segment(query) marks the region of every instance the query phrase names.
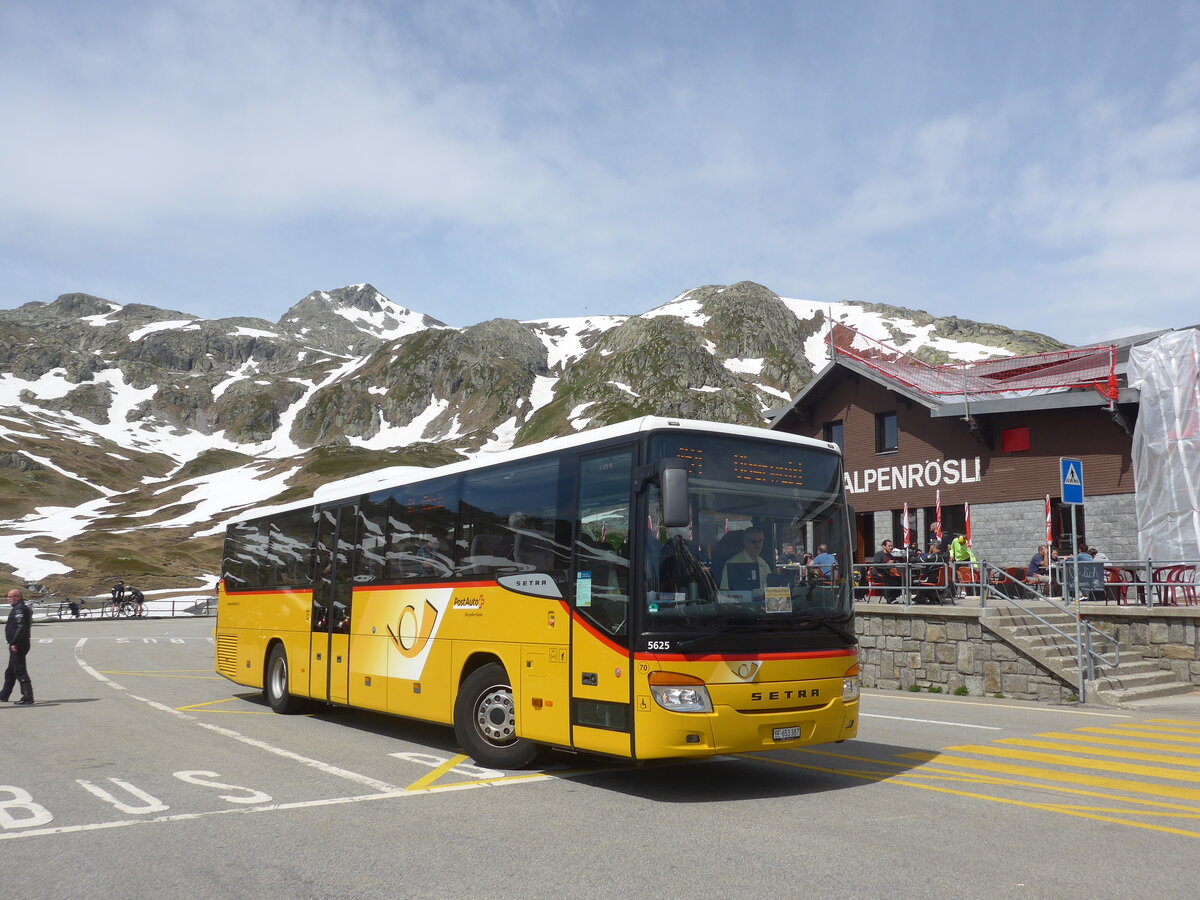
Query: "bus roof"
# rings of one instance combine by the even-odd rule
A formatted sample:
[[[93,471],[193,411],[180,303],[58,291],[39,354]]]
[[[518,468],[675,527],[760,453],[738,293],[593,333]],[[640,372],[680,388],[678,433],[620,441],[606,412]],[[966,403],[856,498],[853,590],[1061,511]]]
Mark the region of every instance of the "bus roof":
[[[456,474],[510,461],[525,459],[560,450],[576,448],[646,432],[675,429],[704,432],[725,436],[740,436],[780,443],[796,444],[841,453],[840,448],[835,444],[803,436],[758,427],[656,416],[646,416],[496,453],[487,453],[438,467],[394,466],[322,484],[310,498],[277,505],[265,506],[247,510],[227,520],[227,525],[255,519],[265,515],[293,511],[360,496],[403,484]]]

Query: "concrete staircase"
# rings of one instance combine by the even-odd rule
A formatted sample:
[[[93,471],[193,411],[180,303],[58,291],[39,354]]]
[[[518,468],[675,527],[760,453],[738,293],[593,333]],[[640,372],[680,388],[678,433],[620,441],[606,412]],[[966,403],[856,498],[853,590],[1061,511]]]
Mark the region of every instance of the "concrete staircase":
[[[981,626],[1003,641],[1032,659],[1071,686],[1079,684],[1074,617],[1048,604],[1031,603],[1027,606],[1047,624],[1015,607],[999,606],[987,608],[981,618]],[[1144,659],[1140,653],[1121,650],[1119,667],[1096,663],[1095,669],[1096,678],[1086,684],[1087,700],[1117,707],[1134,704],[1141,700],[1190,693],[1196,689],[1193,684],[1177,681],[1172,673],[1159,667],[1155,661]],[[1109,639],[1099,639],[1093,634],[1092,650],[1111,659],[1115,656],[1115,643]]]

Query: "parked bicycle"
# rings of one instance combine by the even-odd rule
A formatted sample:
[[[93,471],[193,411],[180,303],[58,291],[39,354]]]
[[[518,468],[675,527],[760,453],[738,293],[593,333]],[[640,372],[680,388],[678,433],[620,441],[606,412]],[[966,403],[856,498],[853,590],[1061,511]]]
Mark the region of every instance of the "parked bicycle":
[[[90,617],[91,611],[83,600],[78,601],[64,600],[58,605],[57,615],[60,620],[68,618],[85,618]]]
[[[146,616],[146,610],[144,604],[131,599],[124,599],[117,601],[105,604],[106,609],[108,609],[108,615],[114,618],[137,618]]]

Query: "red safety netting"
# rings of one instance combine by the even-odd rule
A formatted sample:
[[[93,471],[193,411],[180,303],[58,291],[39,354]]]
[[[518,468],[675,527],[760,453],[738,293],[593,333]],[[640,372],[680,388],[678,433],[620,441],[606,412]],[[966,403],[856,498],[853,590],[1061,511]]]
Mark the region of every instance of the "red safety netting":
[[[1116,401],[1118,394],[1118,384],[1115,372],[1116,346],[1108,345],[1074,348],[1026,356],[1016,356],[933,366],[843,324],[834,323],[829,336],[830,347],[839,355],[851,358],[891,379],[930,397],[1014,394],[1084,387],[1093,387],[1109,400]]]

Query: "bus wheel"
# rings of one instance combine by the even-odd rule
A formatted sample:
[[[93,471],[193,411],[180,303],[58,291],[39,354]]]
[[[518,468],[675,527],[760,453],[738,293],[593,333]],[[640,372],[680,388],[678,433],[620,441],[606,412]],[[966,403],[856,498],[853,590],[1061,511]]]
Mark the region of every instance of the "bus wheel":
[[[463,747],[477,763],[483,766],[510,769],[520,768],[532,761],[538,749],[532,742],[516,737],[516,710],[508,676],[503,667],[492,662],[477,669],[466,678],[456,699],[454,719],[456,736]]]
[[[287,656],[283,644],[277,644],[272,650],[268,659],[264,691],[268,704],[276,713],[291,714],[299,712],[303,705],[302,700],[290,694]]]

